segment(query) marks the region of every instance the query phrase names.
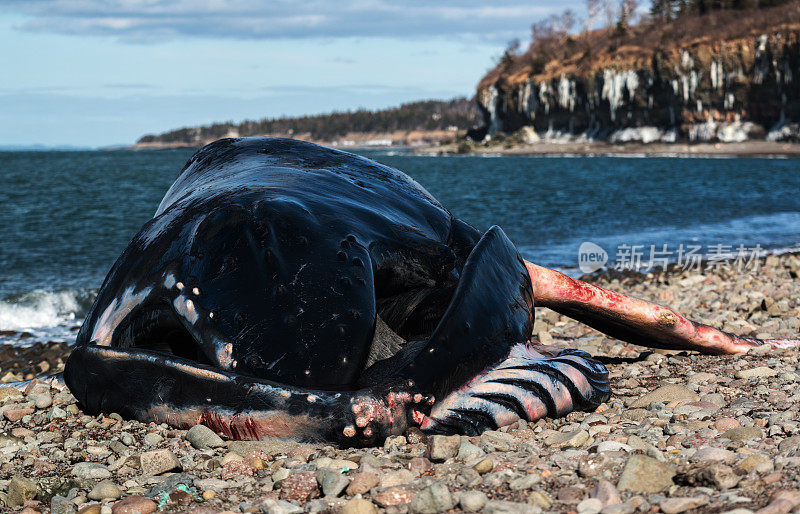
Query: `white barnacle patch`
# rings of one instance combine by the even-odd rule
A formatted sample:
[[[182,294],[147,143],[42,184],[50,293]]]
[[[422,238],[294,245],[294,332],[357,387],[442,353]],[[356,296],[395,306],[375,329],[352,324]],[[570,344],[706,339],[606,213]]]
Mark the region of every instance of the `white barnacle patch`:
[[[108,346],[111,341],[113,333],[116,328],[128,314],[148,296],[152,289],[151,287],[144,288],[138,292],[134,294],[134,286],[130,286],[124,291],[120,297],[114,299],[106,308],[94,326],[91,338],[91,341],[95,344],[103,346]]]
[[[281,391],[280,394],[281,397],[284,398],[288,398],[292,395],[287,391]]]
[[[315,395],[311,394],[307,396],[307,400],[309,403],[313,403],[317,401],[318,397]]]
[[[192,290],[192,292],[195,296],[199,296],[200,295],[200,291],[198,287],[194,287]]]
[[[217,362],[222,369],[232,369],[236,364],[236,360],[234,360],[232,355],[233,345],[230,343],[225,343],[215,339],[213,344],[214,352]]]
[[[199,317],[199,315],[195,308],[193,301],[184,297],[185,296],[180,295],[172,302],[176,312],[186,318],[191,323],[196,323]]]
[[[171,288],[176,284],[176,280],[173,274],[168,274],[170,275],[167,275],[164,281],[164,285],[167,289]]]
[[[208,313],[208,317],[211,319],[213,319],[215,314],[213,313],[215,312],[211,311]]]
[[[185,285],[181,282],[177,282],[175,285],[175,286],[179,291],[183,290],[184,286]]]

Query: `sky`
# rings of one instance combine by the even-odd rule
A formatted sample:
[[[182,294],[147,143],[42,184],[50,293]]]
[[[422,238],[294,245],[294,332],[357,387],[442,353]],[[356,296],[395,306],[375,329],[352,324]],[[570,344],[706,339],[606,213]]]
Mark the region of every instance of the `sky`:
[[[141,135],[207,123],[391,106],[422,99],[472,96],[477,83],[513,38],[528,42],[531,23],[569,8],[580,12],[581,0],[327,0],[121,0],[0,0],[0,145],[30,145],[98,147],[134,143]]]

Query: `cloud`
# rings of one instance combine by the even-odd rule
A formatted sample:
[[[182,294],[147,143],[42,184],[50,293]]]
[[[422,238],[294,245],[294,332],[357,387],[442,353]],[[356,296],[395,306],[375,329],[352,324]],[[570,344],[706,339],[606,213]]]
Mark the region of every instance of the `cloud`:
[[[545,15],[579,5],[578,0],[498,0],[492,3],[481,0],[405,0],[273,0],[266,2],[253,0],[0,0],[0,9],[23,15],[26,19],[15,28],[22,30],[74,35],[111,36],[127,42],[149,43],[189,36],[198,37],[244,39],[375,37],[408,38],[441,36],[492,41],[505,41],[526,34],[531,23]]]

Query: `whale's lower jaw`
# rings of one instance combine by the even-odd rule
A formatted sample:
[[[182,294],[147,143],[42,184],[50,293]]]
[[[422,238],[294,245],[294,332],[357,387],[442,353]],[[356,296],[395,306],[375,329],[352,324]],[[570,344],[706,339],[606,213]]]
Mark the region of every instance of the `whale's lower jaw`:
[[[275,437],[309,441],[323,441],[346,445],[366,445],[379,443],[386,436],[400,433],[411,424],[418,424],[426,433],[473,434],[511,424],[521,419],[532,421],[548,416],[562,416],[576,409],[593,410],[610,396],[607,370],[582,351],[540,347],[536,350],[521,344],[512,348],[508,357],[432,406],[429,414],[413,408],[393,410],[393,399],[406,398],[408,403],[420,403],[420,392],[413,392],[414,383],[392,384],[400,389],[391,390],[324,391],[292,387],[216,369],[180,357],[142,349],[114,349],[93,345],[82,345],[74,349],[64,372],[65,381],[87,413],[113,412],[145,422],[165,423],[184,430],[201,423],[230,438],[258,440]],[[360,428],[359,438],[352,436]]]
[[[87,413],[116,412],[125,417],[147,422],[162,422],[178,428],[187,428],[201,423],[233,439],[261,439],[269,437],[283,437],[304,440],[337,441],[341,439],[346,411],[351,403],[353,393],[310,390],[288,386],[216,369],[178,356],[137,348],[110,348],[94,345],[81,345],[74,348],[64,372],[65,382]]]

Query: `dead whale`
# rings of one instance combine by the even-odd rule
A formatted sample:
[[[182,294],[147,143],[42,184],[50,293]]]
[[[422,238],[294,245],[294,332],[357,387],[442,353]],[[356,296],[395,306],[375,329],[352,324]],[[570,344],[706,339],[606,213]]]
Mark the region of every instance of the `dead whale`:
[[[276,138],[245,138],[219,140],[198,151],[185,166],[157,209],[112,267],[81,329],[64,371],[65,382],[87,413],[116,412],[126,417],[187,428],[200,422],[232,438],[286,437],[367,446],[415,425],[431,433],[474,434],[525,419],[561,416],[575,409],[594,409],[610,395],[607,370],[583,351],[532,345],[533,303],[561,312],[615,337],[641,345],[722,353],[741,351],[765,341],[740,338],[688,320],[669,309],[614,293],[524,261],[501,228],[493,227],[483,234],[454,217],[415,181],[399,171],[358,156],[305,142]],[[785,347],[798,342],[774,339],[765,343]]]

